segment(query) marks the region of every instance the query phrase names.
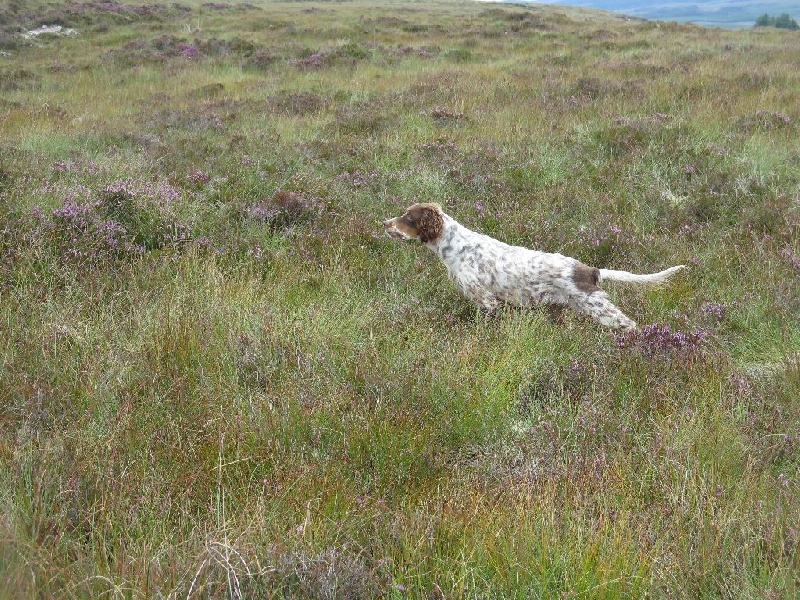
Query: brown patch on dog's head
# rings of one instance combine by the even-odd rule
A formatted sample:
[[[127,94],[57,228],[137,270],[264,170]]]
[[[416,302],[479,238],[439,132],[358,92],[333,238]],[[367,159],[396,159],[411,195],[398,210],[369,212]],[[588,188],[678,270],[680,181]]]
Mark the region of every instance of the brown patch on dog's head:
[[[384,221],[384,227],[388,235],[396,239],[417,239],[422,243],[428,243],[437,240],[442,234],[444,230],[444,222],[440,205],[433,203],[418,203],[408,208],[402,216]]]
[[[582,292],[589,294],[600,290],[598,285],[600,277],[600,273],[599,269],[587,266],[579,263],[573,268],[572,279],[578,289]]]

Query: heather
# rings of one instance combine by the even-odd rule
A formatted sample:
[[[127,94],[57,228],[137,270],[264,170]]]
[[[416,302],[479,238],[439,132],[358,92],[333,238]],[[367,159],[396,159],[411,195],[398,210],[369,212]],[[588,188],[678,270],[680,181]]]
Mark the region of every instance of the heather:
[[[737,32],[635,20],[587,9],[452,2],[253,2],[10,3],[0,30],[0,597],[541,598],[792,598],[798,593],[800,437],[800,159],[796,33],[765,28]],[[464,225],[513,243],[574,256],[594,266],[645,272],[688,264],[669,285],[651,289],[609,284],[609,295],[642,327],[617,335],[571,312],[505,310],[488,319],[459,295],[433,253],[386,238],[380,222],[416,201],[437,201]],[[44,24],[76,29],[76,35],[19,35]]]

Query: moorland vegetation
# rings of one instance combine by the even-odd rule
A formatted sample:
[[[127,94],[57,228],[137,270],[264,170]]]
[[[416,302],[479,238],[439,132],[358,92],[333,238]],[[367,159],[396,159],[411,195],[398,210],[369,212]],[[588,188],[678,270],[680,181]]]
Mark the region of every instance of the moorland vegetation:
[[[797,596],[800,495],[800,91],[796,34],[765,28],[737,32],[639,20],[586,9],[451,2],[15,2],[4,9],[0,32],[0,597],[111,598],[301,597],[334,598],[788,598]],[[380,222],[415,201],[438,201],[461,223],[506,241],[578,257],[590,265],[645,272],[683,263],[690,267],[663,289],[609,288],[614,301],[643,326],[620,336],[572,313],[557,323],[541,311],[507,311],[487,320],[460,296],[431,252],[384,237]],[[20,36],[42,25],[62,25],[77,34]]]

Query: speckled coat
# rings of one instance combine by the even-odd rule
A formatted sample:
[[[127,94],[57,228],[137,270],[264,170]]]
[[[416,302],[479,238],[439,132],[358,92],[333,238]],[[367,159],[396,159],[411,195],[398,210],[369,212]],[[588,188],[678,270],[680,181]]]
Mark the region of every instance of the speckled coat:
[[[615,306],[598,284],[604,279],[641,283],[653,283],[662,281],[684,266],[676,266],[656,274],[640,275],[627,272],[589,267],[574,258],[506,244],[489,236],[470,230],[445,213],[435,204],[418,204],[409,208],[404,215],[384,222],[388,234],[399,239],[417,239],[437,254],[447,268],[448,275],[463,294],[490,312],[505,304],[524,307],[540,304],[555,306],[568,306],[580,312],[591,316],[604,325],[621,330],[636,328],[636,323]]]

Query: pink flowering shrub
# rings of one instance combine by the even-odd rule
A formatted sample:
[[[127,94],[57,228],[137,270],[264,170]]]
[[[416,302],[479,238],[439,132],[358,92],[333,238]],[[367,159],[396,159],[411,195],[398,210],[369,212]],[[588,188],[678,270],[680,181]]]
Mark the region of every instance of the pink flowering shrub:
[[[250,221],[263,223],[275,230],[285,229],[311,221],[321,211],[317,203],[297,192],[282,190],[277,192],[270,198],[244,207],[242,211],[243,217]]]
[[[709,336],[709,330],[697,329],[691,332],[685,332],[671,329],[669,325],[656,322],[631,331],[615,334],[615,344],[620,350],[634,351],[650,359],[666,359],[677,358],[691,362],[702,357],[705,343]]]
[[[47,213],[37,206],[31,212],[29,220],[33,240],[46,245],[64,262],[93,264],[104,259],[143,253],[169,244],[188,240],[190,236],[189,226],[180,220],[174,206],[180,196],[178,190],[166,182],[157,183],[117,180],[103,187],[98,193],[85,195],[68,194],[61,205]]]

